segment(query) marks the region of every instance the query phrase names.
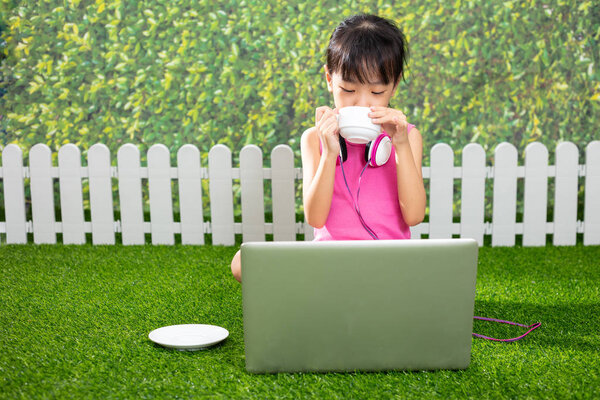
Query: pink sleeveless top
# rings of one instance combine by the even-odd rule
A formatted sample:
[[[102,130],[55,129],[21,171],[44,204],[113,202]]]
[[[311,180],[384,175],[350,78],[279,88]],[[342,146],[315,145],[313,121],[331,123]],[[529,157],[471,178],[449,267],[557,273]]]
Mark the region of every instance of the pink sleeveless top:
[[[390,157],[385,165],[376,168],[368,166],[362,176],[360,183],[359,208],[365,222],[375,233],[379,239],[410,239],[410,230],[403,218],[398,199],[397,179],[395,159],[395,153],[393,150]],[[372,236],[363,227],[354,208],[359,182],[359,176],[365,164],[365,145],[346,142],[348,157],[343,166],[347,182],[354,198],[354,202],[347,191],[340,164],[336,165],[332,201],[328,217],[323,227],[314,229],[314,241],[335,240],[373,240]],[[408,123],[408,132],[414,125]]]

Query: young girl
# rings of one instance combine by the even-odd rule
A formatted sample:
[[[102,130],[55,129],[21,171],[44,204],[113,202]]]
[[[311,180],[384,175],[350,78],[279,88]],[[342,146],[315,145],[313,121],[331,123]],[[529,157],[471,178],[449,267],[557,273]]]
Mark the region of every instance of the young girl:
[[[303,195],[304,211],[307,222],[315,228],[315,240],[406,239],[410,238],[409,226],[419,224],[424,217],[426,200],[421,171],[422,141],[420,132],[412,125],[407,123],[406,116],[399,110],[389,108],[389,101],[397,90],[407,59],[408,47],[405,37],[393,22],[373,15],[357,15],[344,20],[333,32],[327,50],[327,62],[324,69],[328,90],[332,93],[335,109],[325,106],[316,108],[315,125],[304,132],[301,139],[301,148],[303,171]],[[369,117],[373,123],[381,125],[383,133],[391,139],[392,149],[389,159],[385,164],[377,168],[369,166],[365,154],[366,144],[354,144],[340,139],[337,115],[339,109],[348,106],[370,107]],[[239,250],[232,261],[231,269],[236,279],[242,281]]]

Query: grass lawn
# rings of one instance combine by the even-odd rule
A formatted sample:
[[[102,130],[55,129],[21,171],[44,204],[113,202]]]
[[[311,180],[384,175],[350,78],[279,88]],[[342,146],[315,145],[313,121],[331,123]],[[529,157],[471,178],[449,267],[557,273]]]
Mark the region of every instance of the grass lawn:
[[[230,275],[229,262],[237,248],[210,246],[126,246],[4,245],[0,247],[0,398],[301,398],[517,398],[600,398],[600,247],[480,248],[475,314],[525,323],[542,322],[542,327],[517,343],[500,343],[473,338],[471,366],[465,371],[251,375],[245,371],[244,358],[241,287]],[[157,327],[183,323],[203,323],[223,326],[231,332],[223,344],[205,351],[183,352],[161,348],[148,340],[147,334]],[[476,320],[474,331],[491,336],[508,337],[522,334],[525,329]]]

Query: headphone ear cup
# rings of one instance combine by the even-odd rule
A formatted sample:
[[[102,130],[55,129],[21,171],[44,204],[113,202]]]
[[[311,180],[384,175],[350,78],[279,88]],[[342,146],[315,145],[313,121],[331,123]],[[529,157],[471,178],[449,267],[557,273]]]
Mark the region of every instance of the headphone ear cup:
[[[366,144],[364,156],[365,160],[365,162],[370,164],[371,153],[372,141],[371,141]]]
[[[389,159],[391,155],[392,148],[391,139],[386,134],[381,134],[372,142],[368,143],[365,149],[365,158],[369,165],[373,167],[378,167],[384,165]]]
[[[339,136],[340,151],[340,155],[342,159],[343,162],[346,162],[348,157],[346,143],[343,137]],[[336,164],[337,165],[341,164],[340,163],[339,157],[338,159],[337,157]]]

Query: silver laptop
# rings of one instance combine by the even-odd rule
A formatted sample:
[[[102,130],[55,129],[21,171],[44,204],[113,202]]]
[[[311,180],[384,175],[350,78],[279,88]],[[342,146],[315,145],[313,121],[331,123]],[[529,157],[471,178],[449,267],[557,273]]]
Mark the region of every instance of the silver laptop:
[[[296,242],[253,242],[241,244],[244,340],[246,368],[249,372],[262,373],[311,371],[359,371],[461,369],[468,368],[470,357],[478,249],[477,241],[469,239],[427,239],[415,240]]]

